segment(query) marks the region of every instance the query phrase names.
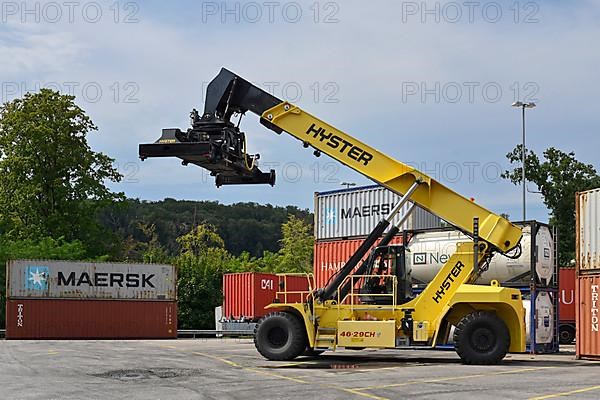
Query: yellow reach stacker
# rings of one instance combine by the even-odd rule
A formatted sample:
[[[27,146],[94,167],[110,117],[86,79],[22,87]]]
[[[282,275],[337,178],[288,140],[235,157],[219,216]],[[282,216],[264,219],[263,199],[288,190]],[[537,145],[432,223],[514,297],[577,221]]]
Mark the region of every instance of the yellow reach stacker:
[[[210,170],[218,186],[237,184],[275,184],[275,172],[261,172],[257,162],[259,155],[247,154],[245,133],[239,129],[241,118],[248,111],[258,115],[263,125],[279,134],[285,132],[298,139],[305,148],[313,148],[315,155],[326,154],[403,197],[390,214],[380,222],[339,272],[322,288],[314,288],[312,276],[307,275],[311,288],[303,303],[287,303],[285,287],[279,297],[283,301],[269,305],[275,311],[259,320],[255,332],[255,345],[260,354],[271,360],[290,360],[302,354],[316,354],[339,347],[352,348],[423,348],[447,343],[451,327],[455,325],[453,341],[458,355],[467,364],[497,364],[510,352],[525,352],[525,321],[520,290],[502,287],[496,281],[488,286],[472,284],[488,268],[492,255],[498,252],[513,258],[520,254],[521,229],[502,217],[461,196],[425,174],[374,149],[292,104],[275,97],[226,69],[222,69],[208,86],[204,112],[200,115],[195,109],[191,114],[192,127],[184,131],[166,128],[156,143],[139,145],[139,157],[179,157],[184,165],[191,163]],[[472,241],[461,243],[436,276],[418,296],[413,296],[410,272],[406,267],[403,246],[388,245],[410,213],[406,213],[397,225],[390,222],[408,201],[432,212],[471,237]],[[283,288],[287,277],[281,276]]]

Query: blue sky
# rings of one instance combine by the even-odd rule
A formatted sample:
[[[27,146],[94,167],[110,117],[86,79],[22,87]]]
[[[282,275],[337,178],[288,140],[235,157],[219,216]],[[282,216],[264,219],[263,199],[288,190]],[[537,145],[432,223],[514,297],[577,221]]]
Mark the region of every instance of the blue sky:
[[[527,146],[539,152],[550,146],[574,152],[580,160],[598,166],[599,73],[600,55],[598,51],[600,5],[596,1],[560,2],[473,2],[470,7],[461,2],[408,2],[312,1],[304,2],[158,2],[78,2],[70,9],[62,3],[3,2],[0,17],[0,64],[3,102],[44,85],[72,92],[100,130],[89,137],[92,147],[115,158],[125,180],[111,187],[133,197],[155,200],[167,197],[225,202],[248,201],[313,208],[313,192],[337,189],[345,181],[368,184],[368,180],[325,157],[316,159],[289,136],[278,136],[260,126],[255,116],[247,116],[241,125],[248,135],[250,151],[261,153],[263,163],[273,162],[279,178],[275,188],[264,186],[216,188],[206,173],[195,167],[182,167],[176,159],[138,161],[137,144],[156,140],[165,126],[187,128],[189,110],[203,107],[204,87],[224,66],[396,158],[415,165],[452,188],[491,209],[521,218],[520,188],[500,179],[497,174],[508,165],[504,155],[520,140],[520,113],[509,105],[516,99],[536,100],[538,107],[527,114]],[[528,217],[547,221],[547,212],[538,195],[529,194]]]

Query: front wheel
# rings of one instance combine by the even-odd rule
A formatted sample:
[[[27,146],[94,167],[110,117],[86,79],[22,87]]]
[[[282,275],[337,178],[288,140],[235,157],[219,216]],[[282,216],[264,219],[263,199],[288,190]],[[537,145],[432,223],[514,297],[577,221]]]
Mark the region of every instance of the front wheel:
[[[270,360],[282,361],[285,360],[291,360],[302,354],[305,350],[307,346],[307,340],[305,328],[302,322],[295,315],[284,312],[275,312],[265,316],[257,323],[254,333],[254,340],[255,346],[261,355]]]
[[[481,311],[477,311],[463,317],[457,325],[455,329],[453,338],[456,351],[465,364],[470,364],[483,365],[496,364],[500,362],[507,354],[510,342],[510,338],[508,329],[505,323],[493,313]]]

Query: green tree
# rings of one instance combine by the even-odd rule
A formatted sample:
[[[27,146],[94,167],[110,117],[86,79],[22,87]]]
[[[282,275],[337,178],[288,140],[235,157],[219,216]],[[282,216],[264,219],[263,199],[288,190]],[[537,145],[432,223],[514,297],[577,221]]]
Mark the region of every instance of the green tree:
[[[600,186],[600,178],[592,164],[583,163],[577,160],[574,152],[567,153],[551,147],[543,152],[543,161],[532,151],[527,151],[525,166],[526,179],[536,184],[544,199],[544,203],[550,211],[550,223],[558,227],[559,237],[559,264],[564,265],[572,265],[575,255],[575,193]],[[522,156],[522,145],[518,146],[506,155],[511,164],[517,164],[513,168],[504,172],[501,177],[509,180],[516,185],[522,184],[522,172],[520,167]]]
[[[224,248],[224,243],[211,225],[199,225],[190,232],[177,239],[181,247],[181,253],[175,260],[178,270],[178,309],[179,327],[183,329],[214,329],[214,309],[222,303],[222,274],[233,269],[235,262],[234,258]]]
[[[121,240],[120,248],[121,246],[119,259],[126,261],[131,261],[151,263],[169,263],[170,257],[165,248],[161,245],[156,232],[156,226],[153,224],[148,224],[141,222],[137,222],[137,230],[141,233],[142,237],[138,240],[130,235]]]
[[[28,93],[22,98],[3,104],[0,108],[0,228],[11,238],[63,237],[67,240],[81,239],[88,247],[88,251],[95,251],[94,247],[110,245],[110,235],[96,222],[96,212],[101,205],[123,198],[121,194],[112,193],[104,183],[108,181],[119,182],[122,176],[112,165],[114,160],[104,154],[92,150],[87,141],[87,134],[98,129],[83,110],[74,103],[74,96],[64,95],[48,89],[43,89],[37,94]]]
[[[314,239],[311,225],[292,214],[290,214],[287,221],[282,226],[282,231],[281,248],[278,254],[280,257],[278,265],[274,267],[274,272],[311,272],[313,268],[313,253]]]
[[[207,249],[216,248],[223,249],[225,245],[224,241],[218,234],[214,226],[207,224],[201,224],[197,226],[190,232],[176,239],[180,246],[182,254],[186,255],[199,256],[203,254]]]

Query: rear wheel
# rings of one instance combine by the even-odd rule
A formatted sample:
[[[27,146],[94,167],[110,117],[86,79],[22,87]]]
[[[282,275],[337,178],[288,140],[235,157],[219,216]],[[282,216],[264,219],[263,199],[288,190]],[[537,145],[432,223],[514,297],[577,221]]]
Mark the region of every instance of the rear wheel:
[[[463,361],[467,364],[476,364],[480,365],[495,364],[499,363],[505,356],[508,351],[510,340],[508,329],[502,320],[492,313],[481,311],[477,311],[463,317],[456,327],[453,338],[456,351]]]
[[[261,355],[270,360],[291,360],[302,354],[305,350],[307,346],[307,341],[305,328],[302,322],[294,314],[283,312],[276,312],[267,315],[260,320],[255,327],[254,338],[255,346]]]
[[[575,328],[569,325],[562,325],[560,326],[559,327],[559,343],[562,344],[571,344],[575,338]]]

